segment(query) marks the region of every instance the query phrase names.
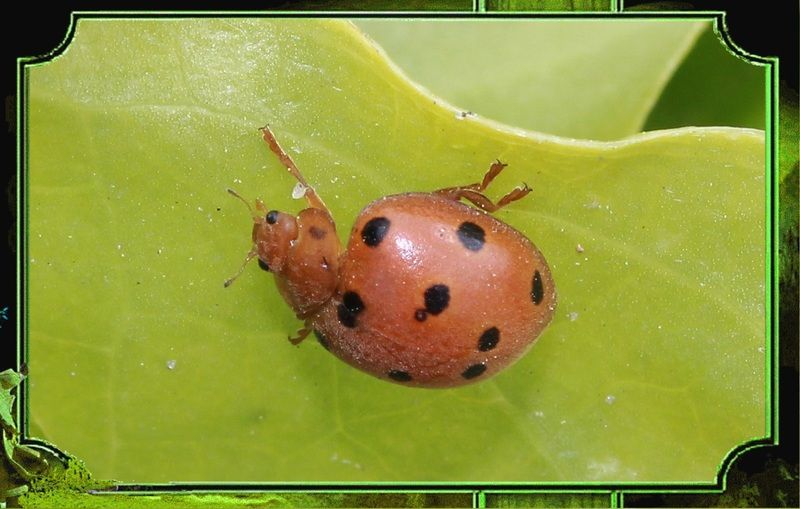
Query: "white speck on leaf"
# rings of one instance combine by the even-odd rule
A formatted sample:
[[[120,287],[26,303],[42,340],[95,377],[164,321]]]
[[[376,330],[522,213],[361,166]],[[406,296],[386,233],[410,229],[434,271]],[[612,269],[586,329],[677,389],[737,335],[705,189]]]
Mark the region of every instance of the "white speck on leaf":
[[[306,193],[308,188],[301,183],[298,182],[295,186],[293,190],[291,195],[293,199],[300,199],[304,197]]]

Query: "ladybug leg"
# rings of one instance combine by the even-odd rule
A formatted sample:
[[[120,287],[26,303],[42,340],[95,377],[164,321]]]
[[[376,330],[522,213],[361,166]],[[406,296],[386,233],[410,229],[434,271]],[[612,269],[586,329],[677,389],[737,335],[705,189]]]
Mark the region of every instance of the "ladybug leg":
[[[508,165],[504,163],[497,159],[490,167],[484,176],[482,181],[476,190],[481,191],[485,190],[499,173]]]
[[[296,345],[300,343],[313,331],[313,327],[311,327],[306,323],[303,328],[299,329],[296,333],[296,336],[288,338],[291,344]]]
[[[515,201],[519,200],[523,198],[533,190],[527,185],[528,184],[523,183],[523,187],[517,187],[508,193],[499,200],[496,205],[496,209],[499,209]]]
[[[435,191],[435,193],[444,196],[457,200],[459,197],[453,196],[465,190],[474,191],[480,193],[485,190],[494,179],[507,165],[498,160],[492,164],[480,183],[476,183],[467,185],[445,188]]]
[[[496,208],[495,204],[487,197],[475,189],[479,184],[474,184],[471,186],[457,187],[441,189],[434,192],[434,194],[456,201],[464,198],[479,208],[488,212],[493,212]]]
[[[449,198],[453,200],[465,199],[484,211],[490,212],[494,212],[505,206],[526,196],[531,190],[525,183],[523,187],[514,189],[501,198],[497,203],[492,202],[483,192],[495,178],[507,165],[499,160],[492,164],[490,168],[484,176],[482,182],[468,185],[441,189],[434,192],[435,194]]]
[[[305,189],[304,195],[309,205],[314,208],[318,208],[330,213],[328,209],[313,187],[309,185],[292,159],[282,148],[268,126],[260,127],[264,141],[268,144],[270,149],[279,159],[289,172],[299,183]]]

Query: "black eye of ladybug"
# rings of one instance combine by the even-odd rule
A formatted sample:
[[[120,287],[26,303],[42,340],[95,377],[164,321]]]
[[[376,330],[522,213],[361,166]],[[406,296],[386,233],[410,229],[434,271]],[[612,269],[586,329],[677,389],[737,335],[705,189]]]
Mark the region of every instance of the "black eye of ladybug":
[[[279,212],[275,210],[270,210],[267,214],[265,219],[268,224],[273,224],[277,222]]]

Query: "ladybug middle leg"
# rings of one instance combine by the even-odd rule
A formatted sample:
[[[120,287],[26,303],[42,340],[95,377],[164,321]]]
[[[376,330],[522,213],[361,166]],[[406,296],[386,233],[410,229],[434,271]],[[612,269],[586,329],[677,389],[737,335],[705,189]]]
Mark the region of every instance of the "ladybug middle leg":
[[[463,198],[472,203],[476,206],[488,212],[494,212],[505,206],[526,196],[532,190],[524,183],[522,188],[517,187],[502,197],[495,203],[490,200],[483,192],[495,178],[507,165],[499,161],[494,162],[484,176],[482,182],[468,185],[441,189],[433,192],[434,194],[456,200]]]
[[[303,327],[297,331],[295,336],[289,336],[289,340],[292,345],[297,345],[300,343],[314,330],[312,326],[306,320]]]

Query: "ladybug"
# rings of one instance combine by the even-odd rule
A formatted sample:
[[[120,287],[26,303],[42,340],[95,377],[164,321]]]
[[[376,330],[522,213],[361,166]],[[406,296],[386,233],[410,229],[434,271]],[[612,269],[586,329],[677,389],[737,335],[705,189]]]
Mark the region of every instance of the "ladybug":
[[[305,198],[309,206],[296,215],[269,209],[258,199],[254,209],[235,191],[227,190],[249,207],[253,218],[252,247],[237,274],[225,282],[226,287],[241,274],[247,262],[256,257],[261,268],[273,274],[279,292],[305,326],[290,341],[297,344],[313,332],[322,346],[350,365],[379,378],[404,385],[422,387],[452,387],[485,380],[522,357],[552,319],[556,304],[555,286],[546,259],[527,237],[490,214],[530,193],[528,185],[516,188],[494,203],[482,193],[506,165],[497,160],[479,183],[442,189],[428,193],[405,193],[383,197],[367,205],[355,220],[346,250],[342,250],[331,213],[267,126],[261,129],[263,139],[298,183],[294,194]]]

